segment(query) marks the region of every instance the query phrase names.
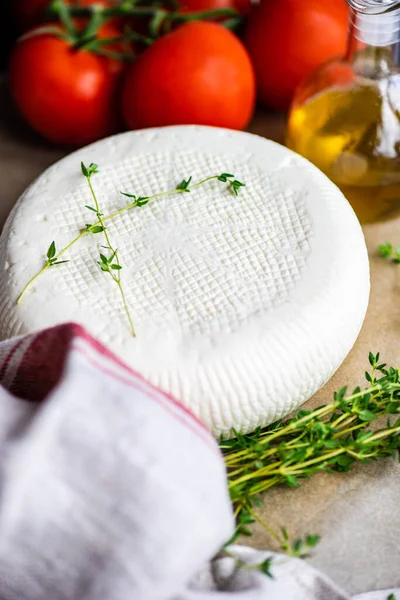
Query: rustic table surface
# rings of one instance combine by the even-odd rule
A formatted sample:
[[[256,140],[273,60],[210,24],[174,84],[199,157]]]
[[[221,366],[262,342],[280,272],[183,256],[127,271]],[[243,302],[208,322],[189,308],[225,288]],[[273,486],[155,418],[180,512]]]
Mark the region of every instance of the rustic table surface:
[[[285,526],[294,537],[309,532],[318,533],[323,537],[310,562],[323,570],[350,593],[400,586],[400,512],[399,508],[400,488],[400,466],[388,460],[367,466],[357,466],[350,474],[338,475],[317,474],[298,489],[273,489],[265,496],[262,517],[273,527]],[[368,351],[380,351],[385,362],[400,367],[400,267],[385,262],[377,257],[375,249],[377,244],[389,240],[400,245],[400,220],[383,224],[368,226],[364,230],[370,255],[372,289],[369,309],[365,323],[356,345],[342,366],[328,383],[307,405],[313,406],[327,402],[331,398],[333,391],[345,385],[354,386],[362,383],[364,370],[368,368]],[[30,182],[47,167],[65,154],[65,150],[50,147],[38,137],[28,131],[16,115],[7,94],[6,82],[2,81],[0,88],[0,230],[14,203]],[[279,142],[283,139],[284,116],[259,111],[248,130]],[[273,547],[273,542],[262,528],[256,528],[254,536],[245,542],[258,547]],[[358,290],[348,289],[347,294],[355,294]]]

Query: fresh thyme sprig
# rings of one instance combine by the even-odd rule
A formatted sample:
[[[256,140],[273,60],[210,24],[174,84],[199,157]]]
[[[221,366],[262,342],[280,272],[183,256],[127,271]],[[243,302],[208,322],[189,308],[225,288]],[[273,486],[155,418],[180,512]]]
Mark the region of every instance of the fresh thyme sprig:
[[[245,569],[251,571],[259,571],[265,575],[273,579],[273,575],[271,569],[273,562],[273,557],[269,557],[260,563],[251,564],[241,560],[231,552],[228,549],[224,548],[216,558],[220,558],[220,556],[227,556],[233,560],[236,566],[240,569]]]
[[[308,534],[303,538],[291,539],[286,528],[281,528],[280,533],[276,531],[268,524],[256,513],[254,508],[250,506],[235,512],[237,522],[237,526],[233,535],[223,547],[227,547],[235,542],[241,536],[252,537],[252,531],[251,526],[256,522],[262,526],[266,531],[277,543],[281,551],[293,558],[300,558],[304,559],[310,557],[310,551],[320,542],[320,536],[315,534]],[[260,497],[254,497],[252,502],[255,507],[263,506]]]
[[[52,241],[46,253],[46,260],[44,265],[40,271],[31,279],[17,300],[17,304],[19,304],[30,286],[34,284],[39,277],[47,270],[51,267],[69,262],[68,260],[59,261],[59,259],[69,247],[67,247],[62,251],[57,253],[55,241]]]
[[[87,168],[82,161],[81,166],[82,173],[86,179],[94,202],[94,206],[85,205],[87,209],[96,214],[97,220],[96,224],[86,224],[86,231],[93,234],[98,234],[103,233],[107,246],[104,247],[110,252],[108,257],[100,252],[100,261],[97,263],[102,271],[109,274],[114,282],[118,287],[129,324],[130,330],[133,336],[136,336],[134,325],[121,280],[121,273],[122,267],[119,260],[117,249],[113,247],[107,228],[103,220],[103,213],[101,213],[97,197],[93,187],[91,179],[93,175],[98,173],[98,165],[91,163]]]
[[[281,546],[282,551],[286,553],[290,556],[294,558],[298,558],[305,559],[310,557],[310,552],[320,541],[320,536],[316,534],[306,534],[304,538],[298,538],[292,542],[286,529],[282,527],[282,534],[283,542]]]
[[[280,550],[291,558],[298,558],[305,559],[310,557],[310,552],[320,542],[320,536],[316,535],[308,534],[303,538],[298,538],[292,543],[289,538],[288,531],[282,527],[282,537],[278,540],[280,543]],[[228,556],[233,560],[238,568],[249,570],[256,570],[273,579],[272,567],[278,562],[274,562],[275,558],[271,556],[258,563],[250,563],[240,560],[235,554],[229,550],[229,545],[233,543],[240,534],[236,533],[231,540],[230,539],[216,557],[216,560],[222,556]]]
[[[399,455],[400,447],[400,418],[391,423],[392,415],[400,415],[400,370],[381,364],[379,355],[370,354],[368,359],[373,369],[365,374],[369,387],[363,391],[358,387],[348,394],[346,387],[336,392],[331,403],[311,411],[299,410],[293,418],[283,422],[279,421],[263,430],[259,429],[252,434],[244,435],[237,433],[235,438],[220,443],[228,472],[228,484],[231,498],[235,508],[238,535],[251,535],[250,524],[259,519],[254,508],[260,505],[260,494],[276,485],[298,486],[301,479],[306,478],[319,471],[332,472],[348,472],[356,461],[365,463],[385,457]],[[386,427],[374,431],[370,429],[370,424],[386,416]],[[269,529],[270,534],[281,544],[282,538]]]
[[[226,173],[222,173],[221,175],[212,177],[197,184],[191,184],[192,180],[192,175],[187,180],[183,180],[177,185],[176,190],[182,192],[190,192],[192,188],[195,188],[209,180],[216,178],[219,182],[228,183],[236,197],[239,195],[239,191],[241,187],[245,187],[245,184],[235,179],[234,175]]]
[[[151,196],[137,196],[133,194],[125,192],[121,192],[121,194],[131,199],[130,203],[111,214],[106,216],[100,213],[100,217],[97,215],[97,222],[88,225],[65,247],[56,253],[52,253],[51,262],[47,255],[47,259],[41,270],[31,278],[25,286],[17,300],[17,304],[20,304],[24,297],[32,286],[40,277],[40,276],[52,266],[66,261],[60,261],[60,258],[85,236],[89,233],[101,233],[105,227],[105,223],[112,220],[130,210],[147,205],[149,202],[165,196],[188,192],[200,187],[213,180],[219,181],[223,183],[227,183],[237,197],[240,188],[245,186],[245,184],[235,180],[233,175],[223,173],[223,174],[210,176],[196,183],[192,183],[192,176],[177,185],[175,189],[155,194]],[[97,208],[86,205],[86,208],[98,214]],[[54,244],[54,252],[56,252],[55,242],[51,242]]]
[[[395,264],[400,264],[400,247],[394,248],[392,244],[388,242],[378,245],[377,248],[379,256]]]

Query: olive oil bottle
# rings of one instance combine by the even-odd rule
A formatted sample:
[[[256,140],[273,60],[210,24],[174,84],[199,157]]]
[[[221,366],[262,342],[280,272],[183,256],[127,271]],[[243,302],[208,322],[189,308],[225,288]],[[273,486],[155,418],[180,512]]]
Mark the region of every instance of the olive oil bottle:
[[[353,207],[361,222],[365,223],[388,219],[400,215],[400,2],[391,0],[348,0],[350,5],[349,45],[346,58],[341,61],[331,61],[318,70],[297,92],[289,116],[286,137],[287,145],[313,162],[339,186]]]

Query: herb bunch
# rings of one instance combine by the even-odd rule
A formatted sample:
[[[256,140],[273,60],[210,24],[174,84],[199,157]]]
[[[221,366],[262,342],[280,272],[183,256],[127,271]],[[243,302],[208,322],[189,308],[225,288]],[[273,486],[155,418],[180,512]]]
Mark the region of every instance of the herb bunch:
[[[259,429],[248,435],[235,434],[235,438],[220,443],[227,469],[230,495],[235,508],[237,527],[235,538],[240,535],[251,535],[251,524],[258,520],[283,547],[287,541],[285,533],[276,534],[257,516],[255,509],[261,505],[260,494],[276,485],[299,486],[301,480],[321,471],[330,473],[349,471],[355,462],[366,463],[390,456],[400,456],[400,418],[394,419],[400,412],[400,370],[381,364],[379,355],[369,353],[371,372],[365,372],[368,388],[361,390],[358,386],[350,394],[345,387],[334,394],[333,402],[310,411],[300,410],[291,419],[276,422],[263,430]],[[372,430],[370,426],[385,416],[387,420],[383,428]]]
[[[296,539],[293,543],[290,540],[287,530],[283,528],[281,538],[276,537],[280,543],[280,550],[291,558],[298,558],[305,559],[310,557],[310,552],[320,542],[320,536],[308,534],[303,538]],[[276,564],[272,555],[261,562],[252,564],[241,560],[230,551],[229,546],[239,534],[235,534],[234,538],[229,540],[216,558],[217,559],[222,556],[227,556],[233,559],[237,567],[252,571],[258,571],[273,579],[272,567]],[[264,524],[270,533],[277,535],[273,532]]]

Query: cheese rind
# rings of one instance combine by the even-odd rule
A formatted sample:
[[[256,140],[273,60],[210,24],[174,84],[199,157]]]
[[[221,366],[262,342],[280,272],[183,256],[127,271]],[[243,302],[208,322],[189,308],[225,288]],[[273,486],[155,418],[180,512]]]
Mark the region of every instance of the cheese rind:
[[[342,193],[310,163],[279,145],[250,134],[204,127],[182,126],[132,132],[110,138],[72,154],[49,169],[25,192],[9,217],[0,241],[0,340],[66,321],[78,321],[144,376],[179,399],[210,427],[217,436],[229,436],[233,428],[244,433],[282,417],[315,393],[340,365],[357,337],[365,315],[369,292],[368,258],[360,225]],[[189,193],[166,196],[129,211],[109,222],[108,233],[119,252],[122,281],[138,335],[132,338],[117,287],[96,265],[103,236],[87,235],[68,252],[69,264],[50,269],[39,278],[18,306],[15,302],[28,280],[43,266],[46,251],[53,239],[60,250],[93,218],[84,205],[92,203],[88,187],[80,171],[80,162],[99,164],[99,174],[92,178],[103,214],[109,214],[126,204],[120,190],[144,196],[175,188],[182,179],[192,176],[194,181],[227,171],[247,184],[236,198],[224,183],[213,181]]]

